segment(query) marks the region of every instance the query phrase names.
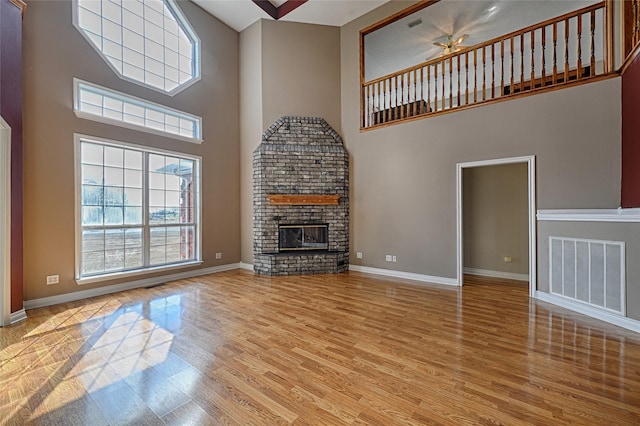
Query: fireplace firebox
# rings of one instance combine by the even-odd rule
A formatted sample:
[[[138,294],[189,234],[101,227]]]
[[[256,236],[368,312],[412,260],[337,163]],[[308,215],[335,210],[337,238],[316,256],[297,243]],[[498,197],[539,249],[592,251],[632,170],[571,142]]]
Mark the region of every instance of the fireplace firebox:
[[[328,250],[328,224],[314,224],[310,225],[306,224],[303,225],[295,224],[293,225],[281,225],[278,227],[279,231],[279,251],[283,252],[307,250]]]

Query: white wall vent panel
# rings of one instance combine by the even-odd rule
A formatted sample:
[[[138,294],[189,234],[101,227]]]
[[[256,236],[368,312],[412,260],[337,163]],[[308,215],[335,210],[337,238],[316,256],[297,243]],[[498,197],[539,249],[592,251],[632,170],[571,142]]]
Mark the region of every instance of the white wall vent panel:
[[[549,277],[551,293],[558,295],[615,313],[626,315],[625,290],[625,243],[617,241],[606,241],[553,237],[549,238],[549,252],[550,266]]]

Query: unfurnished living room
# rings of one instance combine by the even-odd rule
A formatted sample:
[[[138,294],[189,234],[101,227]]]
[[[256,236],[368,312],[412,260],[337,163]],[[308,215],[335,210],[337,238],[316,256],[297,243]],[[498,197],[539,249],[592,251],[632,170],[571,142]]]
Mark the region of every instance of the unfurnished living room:
[[[640,425],[640,27],[640,0],[0,0],[0,425],[105,425],[138,424],[191,425],[353,424],[368,425]]]

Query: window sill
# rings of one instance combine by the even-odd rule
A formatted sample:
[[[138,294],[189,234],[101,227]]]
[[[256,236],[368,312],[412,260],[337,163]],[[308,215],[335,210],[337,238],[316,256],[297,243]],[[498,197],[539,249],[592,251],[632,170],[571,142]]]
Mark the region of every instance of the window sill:
[[[76,278],[76,283],[79,285],[83,285],[107,281],[137,276],[142,275],[175,270],[201,265],[204,261],[192,261],[183,263],[147,268],[121,272],[110,273],[82,278]]]

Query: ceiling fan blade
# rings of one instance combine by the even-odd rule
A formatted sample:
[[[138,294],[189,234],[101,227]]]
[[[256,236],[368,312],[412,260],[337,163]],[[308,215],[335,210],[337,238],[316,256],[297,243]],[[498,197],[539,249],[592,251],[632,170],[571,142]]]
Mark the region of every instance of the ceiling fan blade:
[[[446,48],[448,47],[448,45],[444,43],[438,42],[434,42],[433,44],[439,47]]]
[[[468,34],[464,34],[461,36],[453,42],[453,44],[454,46],[459,44],[463,42],[469,36]]]

